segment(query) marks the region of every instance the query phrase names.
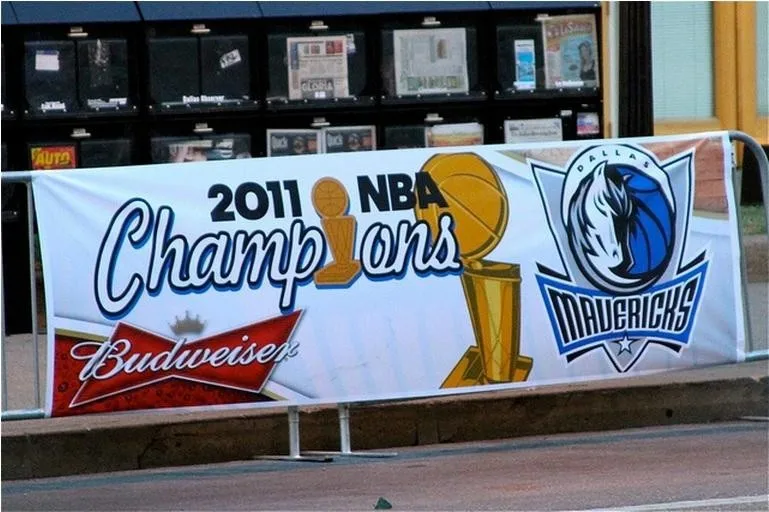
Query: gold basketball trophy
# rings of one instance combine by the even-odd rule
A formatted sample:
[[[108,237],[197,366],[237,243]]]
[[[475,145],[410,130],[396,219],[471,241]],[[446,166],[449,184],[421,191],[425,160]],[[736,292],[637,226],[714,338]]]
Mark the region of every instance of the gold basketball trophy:
[[[496,247],[504,234],[508,217],[507,197],[501,183],[490,165],[479,156],[472,153],[436,155],[424,164],[421,172],[428,172],[446,200],[447,208],[432,204],[423,209],[415,206],[416,218],[428,222],[434,237],[437,236],[440,215],[447,213],[453,217],[455,235],[460,247],[460,256],[464,267],[461,279],[477,345],[468,348],[440,387],[448,388],[525,381],[532,369],[533,359],[520,354],[521,305],[520,300],[520,265],[482,259]]]
[[[312,191],[312,201],[316,211],[321,218],[321,223],[334,261],[314,273],[313,280],[319,286],[346,285],[353,281],[361,271],[361,263],[353,258],[356,221],[354,216],[346,215],[349,205],[349,198],[343,184],[335,179],[328,177],[317,180]]]

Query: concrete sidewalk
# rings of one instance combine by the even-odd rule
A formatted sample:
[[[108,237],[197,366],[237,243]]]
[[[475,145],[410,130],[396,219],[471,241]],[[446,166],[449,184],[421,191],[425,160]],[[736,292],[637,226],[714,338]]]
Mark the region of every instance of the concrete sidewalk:
[[[769,360],[584,383],[355,407],[350,415],[353,449],[385,449],[406,446],[674,424],[731,421],[747,416],[769,417]],[[2,422],[2,478],[18,479],[242,460],[261,455],[288,454],[288,421],[284,407],[277,409],[162,414],[136,413]],[[748,292],[754,343],[752,350],[767,350],[769,334],[769,265],[767,261],[767,236],[744,239],[749,280]],[[31,336],[7,339],[9,409],[35,407],[35,396],[30,376],[34,375]],[[338,450],[339,446],[337,412],[334,407],[302,409],[301,434],[303,450]],[[45,357],[45,336],[40,336],[37,343],[42,361]],[[41,382],[45,382],[45,367],[40,367]]]

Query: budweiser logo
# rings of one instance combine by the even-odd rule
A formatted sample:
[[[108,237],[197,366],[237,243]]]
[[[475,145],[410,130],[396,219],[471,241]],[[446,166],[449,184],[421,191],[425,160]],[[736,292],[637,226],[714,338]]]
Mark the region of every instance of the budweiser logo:
[[[117,324],[110,339],[104,342],[80,341],[70,349],[70,357],[85,362],[78,375],[81,385],[70,404],[71,408],[169,379],[181,379],[256,393],[260,392],[277,363],[297,354],[298,344],[289,339],[302,311],[289,314],[192,341],[185,338],[171,339],[122,322]]]

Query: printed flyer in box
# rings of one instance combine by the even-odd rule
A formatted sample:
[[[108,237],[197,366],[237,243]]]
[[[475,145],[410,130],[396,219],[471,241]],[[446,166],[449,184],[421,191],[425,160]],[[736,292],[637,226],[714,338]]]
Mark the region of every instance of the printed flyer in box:
[[[504,125],[505,143],[543,142],[552,141],[563,141],[562,122],[561,118],[543,118],[541,119],[527,119],[505,120]]]
[[[73,169],[77,167],[77,149],[75,144],[64,144],[34,145],[30,146],[30,159],[32,171],[33,170]]]
[[[290,100],[312,99],[319,100],[348,97],[349,93],[347,35],[339,36],[307,37],[289,37],[286,41],[289,61],[288,70],[288,87]]]
[[[443,124],[425,127],[425,147],[432,147],[461,146],[476,145],[482,145],[484,141],[484,128],[482,124],[475,122],[467,123]]]
[[[402,96],[412,96],[420,94],[453,93],[468,93],[468,74],[466,40],[466,30],[462,28],[395,30],[393,33],[396,94]]]
[[[515,58],[516,80],[514,84],[516,89],[521,90],[530,90],[536,88],[536,69],[535,42],[530,38],[525,40],[515,40],[514,46]]]

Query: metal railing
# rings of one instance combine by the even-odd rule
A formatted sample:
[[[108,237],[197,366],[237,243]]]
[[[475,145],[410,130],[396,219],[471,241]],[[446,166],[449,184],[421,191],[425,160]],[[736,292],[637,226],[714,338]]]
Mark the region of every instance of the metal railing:
[[[34,203],[31,184],[35,171],[4,172],[0,176],[3,184],[23,184],[26,188],[28,222],[27,231],[29,242],[27,247],[29,260],[31,305],[32,316],[31,325],[32,362],[34,402],[29,408],[21,408],[9,409],[8,369],[7,352],[7,337],[5,333],[5,318],[4,314],[0,334],[0,340],[2,356],[2,420],[34,419],[44,417],[43,398],[41,394],[41,361],[39,347],[40,335],[38,321],[39,314],[36,275],[35,218]],[[761,145],[745,133],[737,131],[729,131],[731,141],[742,143],[754,153],[758,162],[764,207],[767,218],[767,226],[769,226],[769,163]],[[744,315],[747,351],[746,360],[757,360],[769,357],[769,349],[755,350],[751,333],[749,320],[750,316],[746,267],[744,253],[741,259],[741,274],[744,306]],[[733,169],[733,182],[738,178],[736,169]],[[3,304],[5,300],[4,287],[0,286],[3,291]],[[345,447],[344,434],[342,439],[343,451]],[[341,421],[342,431],[346,422]],[[739,233],[741,244],[741,227]]]

